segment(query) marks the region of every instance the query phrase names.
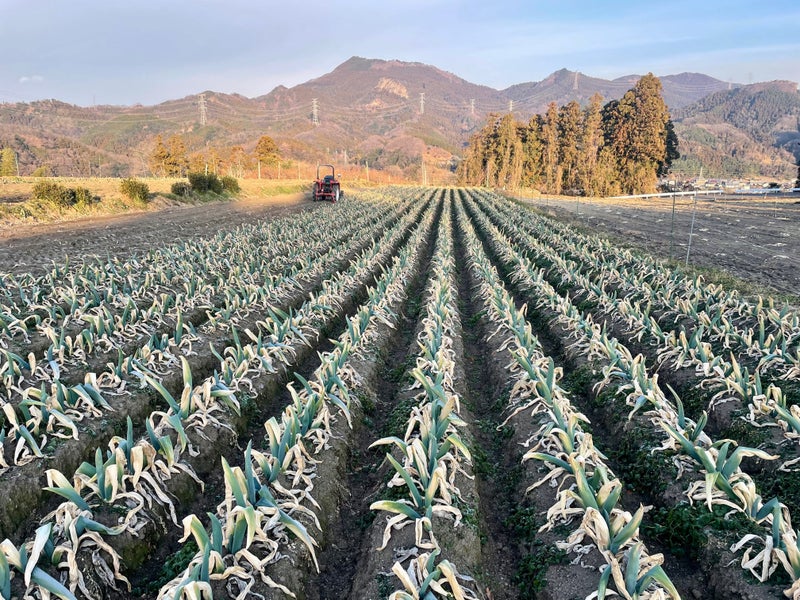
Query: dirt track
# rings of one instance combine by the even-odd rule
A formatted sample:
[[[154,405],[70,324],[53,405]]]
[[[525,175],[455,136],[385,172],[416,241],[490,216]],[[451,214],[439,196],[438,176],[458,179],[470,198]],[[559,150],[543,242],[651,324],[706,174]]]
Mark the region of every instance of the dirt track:
[[[316,205],[308,200],[304,194],[288,194],[279,196],[188,206],[173,206],[154,212],[127,213],[122,215],[65,222],[26,226],[12,229],[0,230],[0,272],[20,273],[24,272],[39,273],[53,261],[62,262],[66,256],[73,259],[94,255],[101,257],[112,256],[123,258],[182,239],[209,237],[222,230],[228,230],[257,219],[272,218],[313,209]]]

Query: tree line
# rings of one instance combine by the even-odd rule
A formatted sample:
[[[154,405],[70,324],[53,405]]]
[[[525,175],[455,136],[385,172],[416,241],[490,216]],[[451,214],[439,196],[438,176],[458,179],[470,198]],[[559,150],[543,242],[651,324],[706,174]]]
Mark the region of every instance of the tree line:
[[[672,161],[679,158],[677,138],[663,97],[661,81],[650,73],[642,78],[621,99],[602,104],[603,98],[595,93],[584,110],[575,100],[559,108],[555,102],[550,103],[544,115],[535,115],[526,123],[517,121],[513,114],[490,115],[487,124],[470,139],[461,168],[460,179],[465,185],[482,185],[516,189],[522,187],[536,188],[545,193],[562,194],[608,195],[650,193],[656,191],[659,176],[666,174]]]
[[[158,134],[153,149],[148,158],[148,167],[153,175],[164,177],[181,177],[190,172],[199,173],[223,174],[242,179],[248,171],[256,170],[260,179],[262,167],[273,167],[279,163],[280,155],[277,145],[271,137],[264,135],[258,141],[253,152],[249,154],[242,145],[221,149],[207,147],[203,150],[189,153],[183,140],[180,135],[173,135],[165,140]]]

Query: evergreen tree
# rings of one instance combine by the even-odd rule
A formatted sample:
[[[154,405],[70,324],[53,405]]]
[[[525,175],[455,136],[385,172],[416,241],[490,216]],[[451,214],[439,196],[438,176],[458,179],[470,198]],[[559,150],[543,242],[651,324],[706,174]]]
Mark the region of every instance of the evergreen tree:
[[[460,169],[460,182],[466,185],[483,185],[482,177],[485,170],[485,165],[486,139],[489,125],[488,124],[471,136]]]
[[[558,111],[558,158],[562,173],[561,186],[567,190],[573,190],[578,187],[579,175],[580,141],[582,125],[582,115],[580,107],[577,101],[572,101]]]
[[[659,177],[663,177],[667,175],[674,161],[680,158],[680,154],[678,150],[678,139],[674,129],[674,125],[671,119],[667,120],[665,133],[666,137],[665,142],[665,157],[663,161],[659,163],[658,174]]]
[[[4,147],[0,153],[0,176],[15,176],[18,174],[17,167],[16,155],[14,151],[11,147]]]
[[[542,156],[543,146],[541,141],[542,119],[539,115],[536,115],[529,120],[528,125],[520,127],[520,135],[522,143],[523,163],[522,185],[533,187],[542,184]]]
[[[798,168],[797,179],[795,183],[795,188],[800,188],[800,158],[798,161]]]
[[[669,119],[668,110],[661,95],[662,86],[659,79],[649,73],[639,80],[634,88],[625,93],[611,114],[612,121],[607,126],[611,128],[612,149],[618,160],[620,171],[620,178],[624,192],[632,194],[656,192],[657,174],[659,166],[666,161],[666,126]]]
[[[590,102],[584,112],[582,128],[580,139],[580,146],[578,166],[578,187],[583,190],[585,194],[591,196],[598,195],[603,186],[599,173],[598,162],[600,149],[603,145],[602,112],[602,96],[597,93],[591,97]]]
[[[561,186],[558,159],[559,154],[558,125],[558,108],[555,102],[551,102],[548,106],[547,111],[542,122],[541,133],[542,155],[542,167],[546,191],[550,193],[557,194],[561,193]]]
[[[493,156],[494,170],[496,177],[494,184],[500,187],[516,187],[519,183],[512,181],[514,154],[517,138],[517,129],[513,114],[508,113],[496,121],[491,141],[491,149]]]

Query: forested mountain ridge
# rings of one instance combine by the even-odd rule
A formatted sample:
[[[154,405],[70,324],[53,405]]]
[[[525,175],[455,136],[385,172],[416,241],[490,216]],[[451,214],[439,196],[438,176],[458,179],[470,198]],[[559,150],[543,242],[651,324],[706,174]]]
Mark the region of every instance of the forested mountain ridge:
[[[148,158],[158,136],[180,135],[189,152],[212,151],[223,157],[238,149],[250,153],[261,135],[273,136],[285,157],[310,162],[369,162],[371,168],[390,169],[412,178],[422,159],[443,169],[453,169],[462,158],[468,138],[486,124],[488,114],[510,112],[521,122],[545,112],[550,101],[563,106],[575,99],[584,108],[596,92],[606,101],[618,99],[640,79],[636,74],[609,81],[562,69],[538,82],[525,83],[498,90],[469,82],[453,74],[422,63],[352,57],[327,74],[290,88],[280,86],[257,98],[208,91],[152,106],[75,106],[54,100],[0,104],[0,145],[14,148],[24,175],[43,165],[57,175],[147,175]],[[738,87],[701,74],[684,73],[661,77],[664,98],[673,115],[682,147],[688,150],[681,168],[699,170],[698,160],[709,160],[708,168],[756,169],[772,174],[786,163],[786,152],[770,145],[792,143],[791,132],[772,109],[750,113],[735,108],[727,114],[713,98],[726,98],[728,93],[745,93],[751,86]],[[729,143],[748,158],[744,167],[737,162],[722,158]],[[764,84],[764,103],[773,96],[773,84]],[[776,127],[789,137],[772,140],[770,133]]]
[[[730,90],[719,91],[682,108],[673,110],[672,114],[680,141],[682,158],[674,164],[677,169],[696,173],[702,166],[707,176],[719,177],[732,176],[736,177],[763,176],[787,179],[797,172],[795,165],[800,159],[800,95],[795,82],[775,81],[749,85]]]

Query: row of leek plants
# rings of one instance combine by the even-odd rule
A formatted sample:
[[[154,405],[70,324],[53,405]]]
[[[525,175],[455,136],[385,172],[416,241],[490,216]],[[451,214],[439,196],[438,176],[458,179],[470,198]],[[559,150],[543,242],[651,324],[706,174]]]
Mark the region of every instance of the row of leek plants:
[[[699,377],[701,388],[717,391],[711,398],[708,409],[734,398],[741,400],[749,410],[748,421],[755,426],[763,427],[765,423],[781,426],[786,438],[795,441],[800,440],[800,407],[788,404],[781,388],[774,384],[762,385],[761,370],[770,363],[766,358],[751,372],[749,368],[740,364],[731,352],[730,359],[716,353],[710,342],[704,341],[706,326],[701,324],[688,337],[685,331],[663,330],[652,314],[651,299],[645,307],[629,295],[618,297],[616,293],[607,293],[607,289],[613,288],[617,279],[614,266],[601,264],[595,277],[590,278],[583,273],[578,263],[556,252],[548,245],[530,236],[521,228],[507,221],[506,230],[517,239],[534,260],[551,264],[547,271],[550,277],[575,290],[584,299],[596,302],[600,310],[612,319],[625,322],[628,334],[639,341],[645,341],[655,347],[658,364],[669,363],[675,370],[692,366]],[[786,469],[797,463],[800,458],[790,458],[781,468]],[[580,252],[581,242],[571,242],[573,255]]]
[[[146,343],[127,356],[119,350],[116,362],[109,363],[106,371],[97,375],[87,375],[91,380],[75,386],[65,386],[59,377],[60,370],[56,361],[49,361],[52,374],[36,368],[36,361],[31,356],[29,367],[48,381],[23,388],[12,386],[21,397],[15,402],[1,400],[5,421],[0,438],[0,455],[4,444],[16,444],[13,460],[18,465],[42,456],[48,433],[57,437],[77,437],[77,423],[86,415],[96,415],[100,408],[111,408],[102,398],[101,392],[113,394],[124,391],[125,380],[134,365],[142,365],[162,376],[178,363],[177,354],[192,355],[192,342],[198,339],[196,332],[188,324],[184,325],[179,311],[172,335],[150,336]],[[236,303],[226,302],[225,306],[208,313],[208,323],[199,330],[208,337],[216,331],[225,331],[235,325],[242,316],[256,310],[262,313],[296,289],[304,281],[308,281],[327,272],[351,250],[346,246],[340,246],[331,251],[304,258],[301,263],[305,268],[301,269],[295,265],[290,273],[269,278],[269,283],[255,291],[247,286],[229,286],[228,290],[238,290]],[[356,239],[368,239],[374,229],[366,228]],[[80,404],[65,402],[64,397],[81,400]],[[386,220],[379,220],[373,227],[381,226]]]
[[[317,294],[313,294],[296,312],[285,313],[277,309],[265,309],[268,316],[258,322],[257,334],[246,328],[244,334],[250,343],[242,344],[234,326],[231,330],[233,343],[221,354],[215,353],[220,362],[219,371],[205,385],[239,392],[239,387],[252,388],[251,377],[262,372],[277,372],[276,364],[286,365],[293,360],[297,346],[309,343],[309,338],[317,337],[343,300],[351,296],[374,268],[375,262],[385,262],[391,250],[415,221],[424,205],[420,205],[415,211],[409,213],[378,241],[352,261],[350,268],[325,281]],[[187,403],[191,404],[191,396],[186,396],[186,387],[180,403],[176,402],[160,382],[157,374],[145,368],[142,364],[133,362],[131,366],[134,375],[144,379],[161,392],[169,407],[168,412],[155,411],[148,421],[148,431],[154,428],[153,417],[169,421],[184,450],[188,442],[184,429],[191,424],[183,422],[196,410],[190,411]],[[188,367],[186,357],[182,357],[184,380]],[[201,405],[209,402],[207,393]]]
[[[313,223],[321,220],[321,215],[309,213],[301,216],[245,226],[218,234],[209,239],[195,239],[152,250],[145,255],[124,260],[110,258],[104,262],[89,259],[71,266],[68,260],[62,265],[53,265],[52,270],[37,278],[27,273],[23,278],[28,280],[24,286],[10,274],[2,291],[7,298],[16,300],[20,308],[15,314],[13,305],[4,305],[0,312],[8,318],[30,323],[35,326],[30,332],[50,326],[58,332],[72,321],[77,321],[93,307],[108,306],[124,311],[132,299],[138,307],[150,302],[158,302],[161,294],[176,295],[182,291],[190,296],[213,293],[213,284],[225,279],[231,272],[244,266],[256,267],[262,257],[257,253],[247,252],[247,246],[264,248],[263,259],[269,259],[281,253],[281,248],[288,249],[291,238],[283,236],[293,230],[300,236]],[[11,329],[4,329],[6,335]]]
[[[680,473],[696,471],[699,475],[688,487],[686,494],[690,502],[703,501],[711,511],[714,505],[724,506],[741,513],[768,531],[762,539],[750,533],[731,548],[735,551],[743,551],[742,566],[761,581],[766,581],[781,565],[793,581],[792,586],[786,593],[790,598],[800,587],[800,552],[797,545],[797,533],[792,527],[788,509],[776,498],[764,502],[752,478],[740,468],[741,462],[747,456],[768,460],[777,458],[757,449],[738,446],[731,440],[712,440],[703,430],[706,420],[706,413],[696,422],[686,417],[679,399],[673,405],[658,384],[657,375],[650,375],[642,355],[633,357],[628,349],[615,338],[609,338],[605,331],[587,315],[577,310],[570,300],[560,294],[546,281],[542,269],[538,269],[517,250],[516,246],[473,205],[470,211],[492,245],[494,251],[513,271],[512,277],[523,288],[531,291],[539,306],[555,312],[559,323],[572,332],[572,349],[591,358],[605,359],[607,365],[603,370],[604,379],[597,384],[596,390],[615,383],[617,394],[624,394],[626,404],[631,407],[629,418],[642,409],[655,427],[664,431],[668,435],[659,451],[676,452]]]
[[[202,440],[205,427],[232,427],[215,413],[238,412],[239,408],[234,389],[262,373],[274,371],[274,361],[280,359],[290,362],[293,348],[305,340],[311,327],[289,316],[292,323],[286,328],[276,324],[268,328],[287,334],[284,340],[274,336],[224,352],[222,371],[197,386],[193,386],[188,362],[183,359],[185,389],[179,400],[174,399],[152,374],[141,372],[142,379],[162,393],[170,406],[166,412],[156,411],[147,418],[147,436],[134,444],[130,423],[127,438],[113,438],[105,455],[98,449],[94,463],[85,463],[75,472],[72,483],[59,471],[47,470],[49,489],[67,500],[43,520],[36,539],[17,548],[8,539],[3,544],[23,556],[35,548],[39,537],[47,530],[47,538],[40,542],[54,551],[37,555],[37,560],[62,571],[58,579],[50,577],[43,587],[27,576],[23,582],[28,593],[61,593],[67,585],[70,599],[78,589],[86,597],[93,597],[84,581],[77,558],[79,552],[89,552],[101,580],[114,590],[117,581],[127,584],[118,555],[103,537],[127,532],[135,536],[142,530],[147,519],[145,508],[157,504],[167,507],[173,521],[177,524],[175,511],[167,491],[167,482],[175,473],[186,473],[202,484],[191,467],[191,456],[198,453],[187,433],[193,429]],[[340,295],[351,294],[356,278],[342,278],[306,303],[319,320],[324,320],[339,301],[335,301],[337,287]],[[354,261],[351,270],[363,279],[372,269],[376,261],[382,262],[402,235],[392,229],[377,246]],[[93,508],[113,504],[126,513],[116,528],[103,526],[93,519]],[[419,213],[413,212],[404,219],[406,226],[414,222]],[[66,564],[61,558],[66,551],[71,558]],[[8,586],[14,573],[8,572]],[[240,360],[244,360],[247,368],[242,368]],[[79,534],[73,531],[76,521]]]
[[[184,323],[184,315],[206,311],[213,322],[224,319],[262,297],[280,281],[291,280],[301,286],[303,279],[317,275],[312,267],[347,249],[353,235],[380,226],[389,215],[373,206],[352,202],[342,209],[342,228],[323,229],[320,221],[306,222],[302,231],[289,226],[281,230],[293,243],[293,250],[261,260],[243,263],[230,270],[226,278],[217,277],[205,282],[203,292],[191,293],[154,291],[155,300],[148,309],[139,309],[130,296],[123,297],[120,310],[116,311],[110,303],[104,303],[81,317],[86,326],[67,335],[67,328],[56,329],[48,324],[41,329],[48,344],[37,354],[28,353],[27,361],[19,354],[6,350],[0,354],[0,378],[6,401],[21,395],[23,386],[39,388],[41,383],[49,384],[53,379],[62,379],[69,366],[80,368],[91,356],[123,355],[146,344],[149,351],[160,350],[170,337],[186,335],[186,344],[191,344],[191,323]],[[227,236],[231,245],[237,243],[241,246],[236,253],[232,247],[220,263],[238,255],[258,256],[261,252],[257,241],[235,233]],[[188,270],[194,264],[200,272],[210,260],[203,255],[191,254],[181,260]],[[164,261],[162,270],[172,270],[171,263]],[[171,280],[185,283],[184,278],[172,276]],[[297,239],[305,239],[306,243],[297,243]],[[211,298],[218,289],[216,301]],[[317,233],[322,227],[324,234]],[[402,212],[402,206],[395,213]]]
[[[417,404],[411,411],[403,438],[394,436],[377,440],[372,446],[390,445],[399,460],[389,453],[385,456],[395,471],[387,486],[407,490],[408,496],[395,500],[382,500],[371,503],[370,510],[390,512],[384,531],[381,550],[388,545],[393,531],[409,526],[414,526],[416,547],[394,562],[392,569],[402,587],[390,594],[389,600],[409,600],[423,598],[443,598],[476,599],[475,593],[459,574],[455,565],[441,557],[441,549],[435,535],[433,517],[438,516],[453,518],[454,523],[445,527],[459,527],[463,515],[455,503],[461,499],[461,492],[457,486],[457,476],[469,476],[471,455],[460,434],[467,424],[459,417],[460,401],[454,387],[455,354],[453,340],[460,325],[457,305],[452,230],[452,190],[448,190],[448,196],[440,223],[430,271],[430,281],[426,291],[426,303],[418,339],[420,350],[411,374],[414,380],[412,387],[421,389],[416,397]]]
[[[183,314],[215,306],[212,295],[222,296],[217,302],[219,310],[229,312],[265,287],[272,287],[275,277],[296,277],[308,265],[304,263],[326,253],[332,247],[338,247],[343,240],[336,230],[325,230],[328,234],[310,235],[320,228],[321,221],[304,221],[304,228],[286,227],[279,230],[293,243],[293,250],[275,254],[269,249],[264,252],[267,256],[256,260],[245,261],[231,269],[228,260],[237,256],[258,257],[261,253],[258,239],[252,240],[237,232],[226,234],[227,246],[238,244],[238,248],[228,247],[226,254],[213,260],[205,255],[186,249],[179,262],[194,282],[198,276],[190,271],[193,264],[198,272],[206,271],[201,291],[187,283],[187,275],[165,275],[172,272],[177,258],[152,267],[150,274],[156,274],[164,281],[186,286],[188,291],[165,291],[161,285],[147,285],[143,288],[153,295],[153,303],[147,308],[140,308],[129,293],[121,294],[116,308],[111,298],[80,317],[84,327],[67,336],[67,328],[47,324],[41,325],[41,333],[48,343],[39,356],[39,364],[51,373],[38,372],[38,376],[58,377],[66,359],[72,358],[74,362],[84,362],[93,351],[106,352],[120,351],[132,342],[154,336],[167,321],[180,329]],[[378,225],[381,212],[351,202],[341,224],[347,238],[366,227]],[[7,393],[20,385],[26,370],[31,376],[35,373],[19,354],[5,350],[5,363],[0,362],[0,375],[4,375],[4,386]],[[226,276],[216,275],[208,276],[208,263],[228,264]],[[310,243],[298,244],[296,239],[307,239]],[[16,368],[5,368],[12,363]]]
[[[245,594],[259,582],[295,598],[295,592],[268,576],[267,567],[279,559],[291,537],[297,539],[304,545],[316,566],[317,542],[302,521],[311,522],[319,529],[318,506],[311,493],[319,461],[331,459],[323,453],[330,442],[332,422],[343,417],[350,423],[351,391],[358,383],[358,375],[350,365],[350,360],[364,358],[372,345],[381,324],[391,327],[396,326],[397,316],[392,309],[402,303],[425,241],[429,234],[436,211],[431,206],[420,221],[420,225],[368,293],[368,299],[348,321],[333,350],[322,355],[320,366],[308,380],[302,379],[302,388],[296,391],[290,383],[292,402],[284,410],[280,419],[272,418],[265,423],[268,449],[256,451],[250,441],[244,454],[243,467],[229,465],[223,457],[222,466],[226,484],[225,498],[209,516],[207,528],[195,514],[183,518],[185,544],[190,538],[196,542],[198,551],[184,571],[160,590],[159,599],[212,598],[212,582],[227,582],[237,595]]]
[[[350,209],[320,210],[250,225],[244,225],[231,232],[222,232],[209,239],[193,239],[150,251],[145,255],[122,260],[117,258],[86,260],[71,265],[68,260],[38,276],[28,273],[20,275],[5,274],[0,283],[0,346],[5,347],[9,336],[19,335],[26,339],[30,326],[50,317],[56,321],[78,316],[89,308],[121,300],[121,308],[127,307],[127,298],[155,300],[162,291],[185,290],[190,296],[199,288],[224,280],[230,273],[248,266],[251,273],[262,258],[269,259],[291,249],[293,239],[304,236],[312,226],[324,223],[344,224],[348,221],[343,213],[352,211],[352,205]],[[359,200],[371,203],[395,202],[397,198],[385,193],[366,192],[359,194]]]
[[[617,595],[629,599],[680,598],[677,590],[663,569],[663,554],[649,555],[638,533],[644,510],[642,506],[632,515],[621,506],[622,483],[605,463],[603,455],[595,448],[592,437],[581,428],[588,420],[572,406],[565,392],[558,384],[562,372],[544,352],[526,319],[526,307],[518,308],[484,251],[472,225],[459,204],[458,223],[465,240],[467,258],[489,321],[495,329],[490,337],[498,336],[497,345],[510,362],[507,367],[512,384],[507,422],[517,415],[528,413],[538,428],[524,445],[529,448],[522,461],[539,460],[548,466],[550,472],[529,487],[528,491],[546,483],[559,487],[556,501],[547,511],[547,522],[540,530],[549,530],[559,525],[572,524],[576,516],[581,522],[567,540],[557,543],[560,548],[571,551],[584,543],[584,538],[590,538],[607,563],[599,575],[597,597],[601,600],[608,594],[609,582],[613,580]]]
[[[757,301],[753,302],[746,300],[735,290],[725,290],[722,286],[705,283],[702,277],[688,277],[680,272],[665,269],[662,261],[648,256],[638,255],[626,250],[621,250],[608,240],[599,236],[585,236],[586,247],[587,251],[615,257],[624,265],[636,271],[647,271],[653,279],[655,287],[662,285],[661,281],[673,281],[665,284],[667,289],[673,288],[678,296],[684,296],[691,299],[696,307],[700,303],[713,321],[723,315],[736,321],[747,320],[755,324],[762,322],[767,333],[782,334],[788,338],[797,341],[800,333],[800,315],[788,305],[777,307],[773,299],[759,296]],[[537,232],[542,233],[546,236],[553,234],[568,239],[576,234],[569,226],[550,219],[537,216],[525,211],[527,220],[535,225]],[[496,201],[497,195],[483,195]]]
[[[702,277],[688,278],[678,271],[669,269],[654,259],[638,256],[627,250],[621,250],[606,240],[591,236],[580,236],[580,243],[576,243],[576,232],[527,211],[514,211],[507,203],[494,199],[493,206],[536,238],[543,244],[561,254],[563,259],[571,258],[600,288],[612,289],[630,301],[644,306],[648,313],[654,305],[664,318],[690,318],[698,329],[692,336],[715,345],[719,352],[736,352],[742,357],[756,361],[756,370],[772,369],[782,378],[800,379],[800,316],[787,305],[778,309],[771,297],[765,301],[761,296],[755,305],[741,299],[736,291],[728,292],[720,286],[703,283]]]

